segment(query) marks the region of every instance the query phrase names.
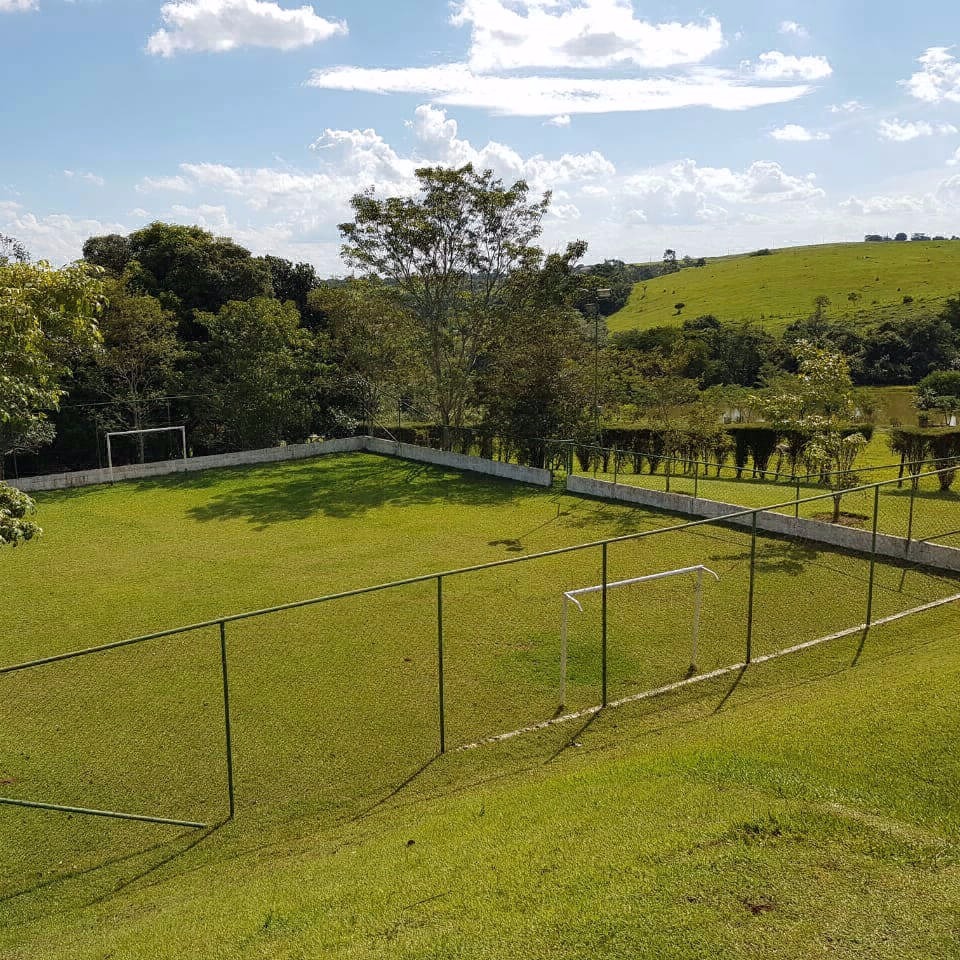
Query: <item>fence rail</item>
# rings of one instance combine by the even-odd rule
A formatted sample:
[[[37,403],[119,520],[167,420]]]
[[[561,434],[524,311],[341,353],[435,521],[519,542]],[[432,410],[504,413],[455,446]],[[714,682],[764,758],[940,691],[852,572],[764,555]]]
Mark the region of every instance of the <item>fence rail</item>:
[[[0,675],[14,674],[202,630],[214,629],[218,632],[223,708],[224,757],[226,762],[228,817],[234,818],[236,811],[227,628],[230,624],[379,593],[419,584],[436,584],[435,663],[437,687],[436,742],[440,756],[448,751],[447,714],[449,701],[445,671],[445,585],[452,580],[502,568],[535,563],[544,559],[592,551],[598,551],[601,571],[600,650],[600,707],[609,703],[608,678],[609,588],[614,581],[610,577],[610,548],[615,545],[647,541],[653,538],[676,537],[684,532],[710,526],[748,523],[750,534],[746,606],[743,615],[743,655],[746,666],[753,663],[759,528],[758,519],[762,514],[830,499],[835,495],[828,493],[752,508],[742,508],[717,516],[561,547],[537,553],[501,559],[328,594],[312,598],[224,616],[131,638],[0,667]],[[873,509],[870,550],[863,552],[870,563],[863,598],[863,623],[868,629],[874,619],[875,585],[878,554],[878,528],[881,503],[880,490],[897,483],[896,479],[855,487],[844,493],[872,495]],[[200,829],[208,824],[53,803],[42,803],[14,798],[0,798],[0,805],[6,805],[185,826]],[[917,475],[917,479],[939,476],[943,469]]]

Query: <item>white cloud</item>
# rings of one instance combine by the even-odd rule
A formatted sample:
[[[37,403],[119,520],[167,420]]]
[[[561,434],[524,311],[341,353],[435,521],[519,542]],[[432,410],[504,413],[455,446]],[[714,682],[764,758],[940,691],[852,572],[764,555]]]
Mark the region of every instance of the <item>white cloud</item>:
[[[924,121],[901,121],[897,119],[881,121],[878,126],[878,133],[882,139],[895,142],[907,142],[918,138],[939,135],[953,135],[960,132],[956,126],[948,123],[934,124]]]
[[[183,176],[163,176],[158,178],[144,177],[136,187],[136,192],[143,193],[162,191],[168,191],[184,193],[189,193],[193,188]]]
[[[792,35],[802,39],[808,39],[810,35],[806,28],[797,22],[790,20],[785,20],[780,25],[779,32],[784,35]]]
[[[92,184],[102,188],[105,184],[104,178],[91,172],[80,172],[67,169],[63,171],[65,178],[72,180],[81,180]]]
[[[828,133],[819,131],[812,131],[800,125],[794,124],[789,124],[771,131],[770,135],[773,139],[784,142],[801,142],[824,141],[830,140],[830,136]]]
[[[853,114],[867,109],[859,100],[853,99],[844,102],[840,104],[832,104],[827,109],[832,114]]]
[[[561,114],[544,121],[544,125],[549,125],[557,127],[568,127],[571,123],[571,118],[569,114]]]
[[[953,176],[943,180],[932,189],[924,193],[902,193],[872,196],[868,198],[852,197],[840,204],[841,210],[850,214],[867,217],[876,217],[897,214],[921,214],[925,217],[932,218],[932,222],[923,224],[927,232],[955,232],[955,218],[960,212],[960,176]],[[934,218],[943,218],[939,222]]]
[[[637,18],[629,0],[461,0],[454,7],[452,24],[472,28],[468,65],[477,73],[524,68],[599,68],[622,65],[658,68],[701,62],[724,46],[721,23],[713,17],[698,23],[651,23]]]
[[[960,61],[950,52],[951,48],[945,47],[931,47],[916,61],[921,64],[922,69],[914,74],[907,80],[901,82],[913,97],[929,103],[937,103],[945,100],[960,104]]]
[[[810,82],[831,76],[833,71],[829,62],[824,56],[796,56],[785,54],[779,51],[770,51],[760,55],[756,64],[746,60],[742,66],[745,70],[752,73],[758,79],[766,81],[803,81]]]
[[[476,74],[465,65],[456,63],[423,68],[381,68],[339,67],[314,71],[307,84],[316,88],[379,93],[425,94],[439,104],[484,108],[505,115],[550,117],[565,114],[643,111],[702,106],[726,110],[741,110],[765,105],[785,103],[803,96],[811,89],[805,85],[767,87],[755,85],[720,71],[700,72],[681,76],[644,79],[584,78],[536,76],[492,76]]]
[[[11,12],[24,12],[38,9],[38,0],[0,0],[0,13]]]
[[[345,22],[327,20],[317,14],[312,6],[307,5],[287,10],[271,0],[173,0],[162,5],[160,13],[164,26],[148,39],[147,50],[152,54],[169,58],[179,52],[223,52],[246,46],[266,47],[287,50],[310,45],[348,31]]]
[[[956,166],[960,165],[960,148],[958,148],[953,156],[947,162],[948,166]]]
[[[126,233],[128,228],[122,224],[94,219],[77,218],[67,214],[58,213],[39,216],[15,204],[5,205],[0,203],[0,231],[13,236],[22,241],[35,257],[48,260],[58,265],[70,262],[80,257],[84,241],[92,235],[118,232]]]

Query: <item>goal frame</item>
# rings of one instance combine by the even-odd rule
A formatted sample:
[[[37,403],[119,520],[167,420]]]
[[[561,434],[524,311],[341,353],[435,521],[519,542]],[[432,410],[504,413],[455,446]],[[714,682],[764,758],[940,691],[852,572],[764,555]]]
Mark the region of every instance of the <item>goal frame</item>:
[[[582,614],[583,608],[577,597],[636,585],[677,576],[695,575],[695,595],[689,675],[699,673],[697,664],[704,582],[706,574],[710,574],[718,583],[721,578],[716,572],[704,565],[696,565],[688,567],[602,584],[584,587],[564,592],[562,602],[560,666],[560,707],[565,706],[566,700],[568,651],[569,607],[572,602]]]
[[[182,460],[187,461],[187,448],[186,429],[185,425],[177,426],[160,427],[108,432],[106,435],[107,447],[108,467],[110,475],[110,482],[113,483],[115,479],[112,452],[112,439],[121,436],[132,436],[170,432],[176,432],[180,434],[182,443]]]

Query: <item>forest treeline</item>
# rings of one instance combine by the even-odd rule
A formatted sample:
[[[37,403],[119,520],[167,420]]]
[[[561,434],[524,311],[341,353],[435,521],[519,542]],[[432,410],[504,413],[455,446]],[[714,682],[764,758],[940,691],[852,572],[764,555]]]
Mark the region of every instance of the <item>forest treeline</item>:
[[[574,240],[561,252],[545,253],[537,244],[551,197],[531,197],[525,182],[509,185],[471,167],[421,169],[419,196],[380,198],[371,190],[353,198],[353,219],[340,227],[349,279],[322,279],[310,264],[254,254],[233,241],[194,227],[157,222],[128,235],[92,236],[84,245],[82,266],[102,292],[97,336],[71,346],[62,364],[59,404],[49,404],[29,430],[0,429],[5,471],[20,474],[93,467],[103,460],[106,432],[186,423],[193,454],[267,446],[406,422],[436,424],[442,433],[476,425],[510,438],[595,438],[601,422],[664,422],[677,413],[715,423],[730,405],[747,407],[753,393],[776,390],[798,371],[801,343],[843,354],[856,384],[913,384],[933,371],[953,369],[960,359],[960,298],[951,300],[938,315],[863,329],[832,320],[827,298],[812,298],[810,316],[775,337],[757,325],[704,315],[673,326],[607,335],[604,318],[625,303],[635,282],[706,264],[668,251],[662,263],[636,266],[613,260],[585,266],[586,244]],[[131,441],[120,459],[157,458],[170,437]],[[0,250],[0,264],[29,264],[27,252],[9,239]]]

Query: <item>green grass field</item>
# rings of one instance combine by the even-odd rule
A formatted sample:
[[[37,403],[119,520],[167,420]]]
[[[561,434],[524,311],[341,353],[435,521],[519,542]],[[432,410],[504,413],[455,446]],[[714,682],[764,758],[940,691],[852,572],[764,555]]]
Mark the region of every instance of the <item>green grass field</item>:
[[[789,463],[781,464],[781,480],[775,477],[777,461],[774,456],[768,465],[769,473],[759,474],[750,465],[740,474],[731,463],[718,470],[715,465],[694,468],[682,463],[672,464],[668,481],[666,465],[662,463],[652,475],[646,465],[641,473],[634,473],[631,459],[614,474],[611,457],[607,470],[585,470],[576,464],[576,473],[659,491],[668,491],[750,508],[786,503],[799,498],[810,502],[782,508],[780,512],[811,519],[832,520],[833,503],[830,491],[816,479],[805,479],[798,485],[791,481]],[[890,535],[934,542],[950,546],[960,546],[960,495],[955,488],[943,492],[936,476],[923,475],[913,496],[909,480],[899,483],[899,458],[891,452],[884,432],[878,430],[857,462],[858,487],[885,482],[880,489],[878,531]],[[872,529],[874,506],[873,490],[859,490],[842,495],[841,511],[849,515],[846,521],[865,529]],[[934,466],[922,467],[922,474],[932,473]],[[912,521],[910,514],[911,497],[914,504]]]
[[[960,241],[913,243],[838,244],[780,249],[769,256],[739,256],[710,260],[705,268],[684,268],[680,273],[637,284],[626,306],[608,319],[609,330],[618,331],[679,324],[685,319],[711,313],[723,321],[753,321],[776,333],[795,320],[811,316],[816,296],[825,295],[832,301],[826,315],[860,324],[936,314],[947,298],[960,292]],[[674,306],[680,302],[686,305],[679,315]],[[913,297],[913,303],[904,304],[904,297]]]
[[[957,610],[947,608],[695,688],[495,746],[436,757],[435,584],[429,583],[229,626],[238,802],[237,820],[220,824],[226,809],[216,630],[209,630],[0,678],[0,790],[13,796],[201,819],[216,825],[199,832],[0,807],[0,957],[566,957],[806,956],[833,948],[845,956],[949,956],[960,897],[955,709]],[[365,455],[358,455],[42,495],[43,540],[3,557],[9,597],[0,662],[9,663],[274,603],[678,523],[676,518]],[[448,744],[454,747],[555,713],[560,592],[600,581],[600,551],[592,550],[450,579],[445,587]],[[767,652],[861,622],[867,572],[864,558],[766,538],[758,550],[756,653]],[[742,658],[749,539],[742,533],[710,525],[610,547],[611,579],[704,562],[723,578],[706,593],[700,663],[703,671]],[[684,676],[689,658],[691,584],[669,581],[610,595],[610,695],[614,699]],[[569,710],[593,704],[599,697],[599,603],[587,603],[571,634]],[[957,582],[912,567],[877,567],[877,617],[959,591]]]

